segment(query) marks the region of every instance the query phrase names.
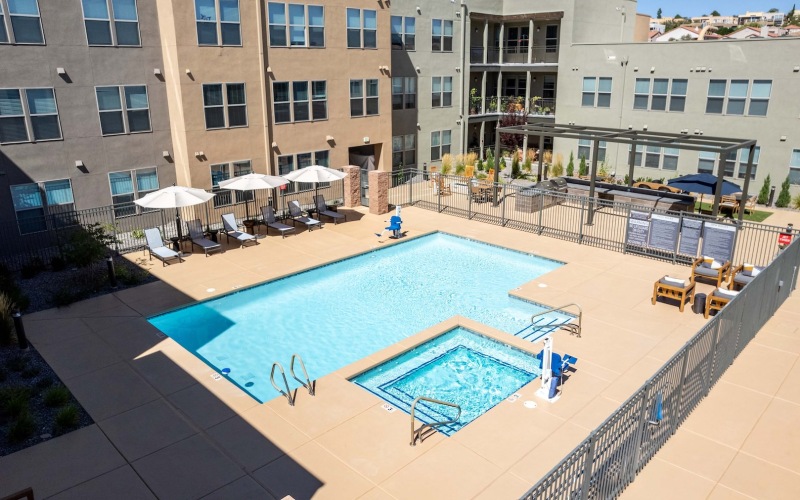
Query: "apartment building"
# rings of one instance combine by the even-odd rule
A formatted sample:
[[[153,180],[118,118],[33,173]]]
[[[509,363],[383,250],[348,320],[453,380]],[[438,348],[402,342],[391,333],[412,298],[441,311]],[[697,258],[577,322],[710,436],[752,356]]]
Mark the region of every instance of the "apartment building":
[[[9,227],[17,226],[21,235],[40,231],[59,219],[43,216],[117,203],[121,213],[136,212],[131,202],[136,197],[175,182],[175,171],[168,156],[172,150],[158,19],[154,2],[139,0],[78,0],[57,2],[36,0],[0,0],[0,220]]]

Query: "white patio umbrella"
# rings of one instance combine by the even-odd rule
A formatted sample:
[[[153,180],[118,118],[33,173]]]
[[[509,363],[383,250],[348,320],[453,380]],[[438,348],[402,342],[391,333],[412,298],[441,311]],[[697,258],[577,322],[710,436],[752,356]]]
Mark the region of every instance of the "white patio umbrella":
[[[290,181],[297,182],[301,182],[314,183],[315,196],[316,198],[319,182],[331,182],[343,179],[347,175],[343,172],[319,165],[311,165],[291,172],[282,176],[284,178]]]
[[[197,205],[206,202],[216,195],[200,189],[174,185],[148,194],[140,199],[134,201],[134,203],[146,208],[155,208],[159,209],[172,208],[176,208],[176,225],[178,237],[182,238],[182,232],[179,208],[181,207]]]
[[[251,173],[245,175],[231,178],[220,182],[219,185],[222,188],[240,191],[244,191],[264,189],[273,189],[287,184],[290,182],[282,177],[255,173]],[[249,218],[249,201],[246,205],[246,217]]]

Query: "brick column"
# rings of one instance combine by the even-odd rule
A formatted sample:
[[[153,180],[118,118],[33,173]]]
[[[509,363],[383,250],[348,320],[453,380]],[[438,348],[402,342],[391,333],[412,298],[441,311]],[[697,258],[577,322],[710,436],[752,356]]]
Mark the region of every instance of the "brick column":
[[[371,214],[383,214],[388,213],[388,192],[390,176],[390,172],[380,171],[370,171],[368,174],[369,188],[369,210]]]
[[[343,206],[349,208],[361,206],[360,177],[361,175],[360,168],[356,166],[344,166],[341,170],[347,175],[343,180],[344,197]]]

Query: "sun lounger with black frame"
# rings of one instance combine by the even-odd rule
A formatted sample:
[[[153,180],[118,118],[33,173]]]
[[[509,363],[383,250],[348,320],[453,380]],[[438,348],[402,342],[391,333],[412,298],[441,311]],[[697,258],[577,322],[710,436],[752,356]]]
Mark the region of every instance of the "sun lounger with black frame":
[[[267,234],[269,234],[269,227],[278,230],[284,239],[287,232],[292,232],[296,230],[296,228],[288,225],[281,222],[277,221],[273,207],[268,205],[261,207],[263,222],[267,227]]]
[[[255,236],[246,232],[240,231],[237,224],[233,213],[222,214],[223,227],[222,231],[230,241],[231,236],[240,243],[241,247],[244,247],[246,242],[254,242],[255,245],[259,244]]]
[[[346,221],[346,217],[344,214],[336,212],[337,211],[328,210],[328,208],[323,195],[319,194],[314,197],[315,204],[317,213],[320,217],[324,215],[330,218],[334,221],[334,224],[337,224],[339,220]]]
[[[177,259],[181,262],[183,261],[179,253],[165,246],[160,231],[156,228],[145,229],[145,235],[150,256],[150,261],[154,255],[155,257],[162,261],[162,265],[166,266],[167,261]]]
[[[221,245],[206,238],[203,231],[201,222],[198,218],[193,220],[187,221],[187,225],[189,236],[193,246],[198,246],[203,250],[206,257],[208,257],[209,253],[221,250]]]
[[[297,200],[293,200],[288,203],[290,215],[293,223],[300,222],[308,227],[309,231],[316,227],[323,227],[320,221],[307,216],[307,215],[302,209],[298,201]]]

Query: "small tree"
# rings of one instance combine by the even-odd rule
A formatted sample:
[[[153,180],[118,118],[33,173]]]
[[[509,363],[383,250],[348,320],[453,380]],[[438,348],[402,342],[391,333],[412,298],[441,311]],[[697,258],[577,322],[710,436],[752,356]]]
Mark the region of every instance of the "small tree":
[[[787,207],[791,201],[791,196],[789,191],[790,187],[790,181],[788,175],[781,185],[781,190],[775,205],[782,208]]]
[[[505,111],[499,121],[499,127],[512,127],[527,124],[527,117],[523,109],[519,109],[517,102],[511,100],[507,105]],[[510,150],[515,151],[523,146],[523,135],[519,134],[500,133],[500,140],[502,145]]]
[[[800,209],[800,194],[798,194],[792,201],[792,208],[799,209]]]
[[[570,177],[574,175],[574,156],[573,152],[570,152],[569,161],[566,170],[567,176],[571,176]]]
[[[521,177],[521,172],[519,158],[517,154],[513,154],[512,159],[512,178],[516,179]]]
[[[710,15],[713,16],[715,16],[718,17],[722,15],[716,10],[713,10]]]
[[[579,167],[579,175],[582,176],[586,176],[588,173],[588,168],[586,163],[586,159],[584,155],[581,155]]]
[[[662,12],[663,12],[661,8],[658,8],[657,13],[656,19],[661,19],[662,17]]]
[[[65,258],[79,268],[86,268],[107,256],[109,251],[107,247],[114,242],[113,236],[109,235],[99,223],[94,223],[83,227],[72,233],[65,249]]]
[[[757,200],[758,204],[766,205],[768,201],[769,191],[771,181],[769,173],[764,180],[764,182],[760,190]]]

